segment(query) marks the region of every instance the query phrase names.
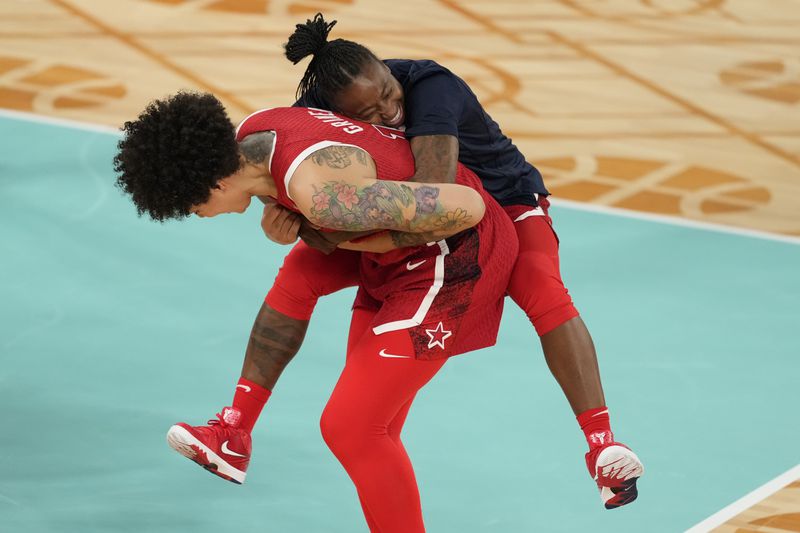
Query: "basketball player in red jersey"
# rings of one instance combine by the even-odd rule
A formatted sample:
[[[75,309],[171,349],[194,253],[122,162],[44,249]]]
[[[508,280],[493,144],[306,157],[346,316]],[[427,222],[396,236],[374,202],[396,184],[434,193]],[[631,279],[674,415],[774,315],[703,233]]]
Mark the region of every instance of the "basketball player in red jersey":
[[[398,127],[403,125],[415,159],[415,172],[410,181],[452,182],[458,161],[473,170],[514,223],[521,250],[508,289],[509,296],[526,313],[538,333],[547,363],[563,390],[590,448],[584,459],[606,508],[612,509],[628,504],[637,498],[637,479],[644,472],[639,458],[626,446],[616,441],[611,426],[592,339],[561,279],[559,264],[559,245],[548,210],[548,193],[540,173],[501,131],[463,80],[434,61],[396,59],[381,61],[362,45],[342,39],[327,40],[332,25],[319,16],[297,26],[286,45],[286,57],[295,64],[306,56],[313,56],[299,86],[297,105],[335,110],[363,121]],[[358,283],[358,254],[339,249],[334,251],[335,263],[307,243],[329,252],[338,239],[349,239],[348,234],[316,234],[293,212],[269,203],[261,223],[270,237],[281,243],[295,243],[299,231],[304,241],[296,244],[287,257],[254,323],[232,409],[241,414],[241,427],[251,430],[282,371],[297,352],[318,297]],[[395,234],[398,246],[421,242],[414,234]]]
[[[419,495],[411,463],[399,437],[415,395],[437,372],[449,357],[492,345],[496,338],[504,297],[518,249],[511,221],[467,167],[458,166],[454,184],[418,183],[403,181],[414,172],[414,160],[407,142],[399,131],[351,121],[327,111],[303,108],[281,108],[253,113],[234,131],[220,103],[213,96],[183,93],[151,104],[136,121],[126,123],[115,161],[119,186],[131,196],[139,211],[159,221],[193,214],[205,217],[227,212],[244,212],[253,196],[268,196],[322,228],[351,231],[389,230],[341,246],[360,251],[361,282],[354,306],[345,367],[320,420],[324,439],[355,484],[371,531],[409,533],[424,532]],[[241,482],[246,472],[236,464],[250,455],[249,432],[242,431],[236,410],[221,412],[216,430],[179,424],[169,429],[168,440],[175,449],[226,478]],[[397,248],[395,232],[421,234],[429,242],[421,246]]]

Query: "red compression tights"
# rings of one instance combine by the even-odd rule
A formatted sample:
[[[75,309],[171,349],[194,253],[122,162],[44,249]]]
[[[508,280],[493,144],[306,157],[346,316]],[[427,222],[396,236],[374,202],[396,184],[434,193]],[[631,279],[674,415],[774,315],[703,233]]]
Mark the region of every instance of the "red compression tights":
[[[321,427],[324,440],[348,473],[356,487],[369,528],[374,533],[424,533],[420,499],[412,464],[400,439],[401,430],[416,393],[438,372],[447,360],[425,361],[414,359],[411,339],[405,330],[375,335],[369,328],[374,312],[362,309],[355,309],[352,320],[345,367],[322,415]],[[380,355],[382,350],[390,355],[411,355],[407,358],[399,357],[388,358]]]

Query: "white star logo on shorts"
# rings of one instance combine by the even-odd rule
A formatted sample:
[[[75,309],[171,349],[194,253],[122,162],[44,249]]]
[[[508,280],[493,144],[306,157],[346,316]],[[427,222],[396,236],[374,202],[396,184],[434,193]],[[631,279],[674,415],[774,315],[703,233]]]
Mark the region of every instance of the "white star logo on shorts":
[[[431,330],[427,329],[425,330],[430,339],[428,346],[429,349],[434,347],[438,345],[441,349],[445,349],[444,342],[447,339],[452,336],[452,332],[444,329],[442,322],[439,322],[436,329]]]

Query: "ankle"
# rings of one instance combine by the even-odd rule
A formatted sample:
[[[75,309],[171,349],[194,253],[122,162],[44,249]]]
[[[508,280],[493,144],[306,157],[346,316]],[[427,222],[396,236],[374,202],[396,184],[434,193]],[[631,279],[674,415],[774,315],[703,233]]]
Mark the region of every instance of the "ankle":
[[[271,394],[271,391],[243,377],[238,380],[233,401],[232,408],[241,413],[241,418],[238,426],[249,434],[251,432]]]
[[[576,418],[584,434],[590,449],[596,448],[608,444],[614,440],[610,425],[609,409],[605,406],[590,409],[579,414]]]

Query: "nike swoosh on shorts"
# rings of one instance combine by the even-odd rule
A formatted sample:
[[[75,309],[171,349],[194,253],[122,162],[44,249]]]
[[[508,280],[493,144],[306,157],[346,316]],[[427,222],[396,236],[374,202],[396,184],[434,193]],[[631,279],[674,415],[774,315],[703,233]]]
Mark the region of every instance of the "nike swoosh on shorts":
[[[379,353],[380,356],[386,358],[411,358],[411,356],[407,355],[398,355],[386,353],[386,349],[382,349]]]

